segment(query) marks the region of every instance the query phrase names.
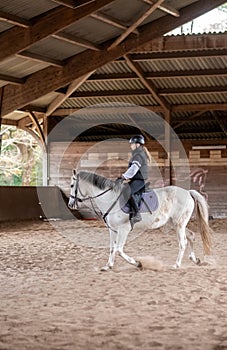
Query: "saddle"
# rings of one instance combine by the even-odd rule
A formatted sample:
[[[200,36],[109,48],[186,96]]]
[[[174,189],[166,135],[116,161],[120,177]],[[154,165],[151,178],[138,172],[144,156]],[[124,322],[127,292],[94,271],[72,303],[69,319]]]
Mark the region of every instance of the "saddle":
[[[141,193],[138,193],[137,199],[139,208],[139,212],[142,213],[150,212],[152,214],[156,209],[157,211],[158,205],[159,205],[157,196],[153,189],[150,189],[146,184],[145,189],[145,191]],[[120,200],[120,205],[121,209],[124,213],[129,214],[130,212],[130,207],[128,203],[125,203],[124,198],[125,197],[121,197]]]

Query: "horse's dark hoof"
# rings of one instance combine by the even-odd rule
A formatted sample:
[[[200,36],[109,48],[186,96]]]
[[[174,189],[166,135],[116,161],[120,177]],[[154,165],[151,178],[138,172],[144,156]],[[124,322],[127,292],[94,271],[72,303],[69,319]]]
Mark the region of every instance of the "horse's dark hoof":
[[[139,261],[137,261],[137,267],[140,269],[142,269],[142,263]]]
[[[107,265],[106,265],[99,270],[101,271],[108,271],[112,269],[112,267]]]
[[[198,258],[196,258],[196,263],[199,267],[201,264],[201,260]]]

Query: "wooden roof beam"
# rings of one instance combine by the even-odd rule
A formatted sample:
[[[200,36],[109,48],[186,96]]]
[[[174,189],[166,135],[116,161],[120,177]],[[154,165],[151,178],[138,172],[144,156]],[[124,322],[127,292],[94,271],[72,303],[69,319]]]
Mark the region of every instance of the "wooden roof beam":
[[[83,6],[89,3],[94,2],[94,0],[51,0],[54,2],[67,7],[74,9],[75,8],[79,8],[77,7]]]
[[[48,116],[50,115],[64,102],[77,88],[82,85],[93,72],[89,72],[89,73],[77,79],[76,79],[68,86],[67,91],[64,96],[60,95],[52,101],[50,105],[48,107],[46,112],[46,116]]]
[[[58,60],[47,57],[42,55],[27,51],[24,51],[17,54],[17,55],[22,57],[25,58],[29,58],[27,59],[32,60],[40,62],[48,63],[50,65],[58,67],[62,67],[64,64],[63,62]]]
[[[219,104],[213,103],[209,103],[211,104],[202,104],[172,105],[172,112],[193,111],[222,110],[227,110],[227,103]],[[87,114],[87,112],[86,108],[80,108],[76,107],[78,108],[59,108],[55,110],[52,114],[52,116],[67,116],[74,113],[78,111],[82,111],[84,110]],[[162,112],[163,110],[164,109],[160,106],[153,105],[147,106],[149,105],[145,105],[143,106],[139,106],[139,108],[143,108],[156,112]],[[120,107],[114,107],[114,112],[117,113],[117,112],[122,113],[122,108]],[[104,112],[107,110],[105,109],[100,111],[100,107],[99,109],[97,109],[96,113]],[[95,110],[92,110],[92,113],[95,113]],[[134,106],[133,109],[135,108]]]
[[[20,85],[24,84],[25,80],[24,79],[11,76],[2,74],[0,74],[0,80],[3,81],[4,81],[11,84]]]
[[[130,27],[128,27],[126,31],[115,40],[114,41],[109,47],[108,50],[110,50],[112,49],[122,42],[129,34],[133,32],[133,30],[137,28],[140,24],[142,24],[144,20],[156,10],[158,6],[164,2],[164,0],[157,0],[154,4],[153,2],[149,9],[144,12],[142,16],[140,15]]]
[[[132,89],[116,90],[88,91],[78,91],[73,93],[69,98],[85,98],[100,97],[98,98],[107,97],[126,96],[135,96],[150,95],[151,93],[147,88],[145,89]]]
[[[151,40],[158,37],[204,13],[226,2],[222,0],[215,0],[215,4],[213,0],[206,0],[206,4],[203,0],[199,0],[194,3],[180,10],[181,16],[176,18],[170,15],[165,15],[165,21],[163,21],[163,17],[141,27],[140,30],[141,32],[139,36],[135,38],[129,37],[122,43],[110,51],[105,50],[100,52],[98,51],[93,51],[92,55],[90,50],[85,51],[75,56],[68,60],[66,65],[62,68],[52,66],[35,73],[29,76],[22,88],[19,86],[8,85],[4,87],[4,93],[2,103],[2,107],[1,114],[5,115],[32,102],[34,100],[50,92],[68,84],[73,80],[78,78],[89,72],[101,67],[106,64],[128,53],[134,48],[142,46]]]
[[[74,0],[50,0],[60,5],[62,5],[73,9],[74,7],[75,9],[75,4]]]
[[[132,61],[129,55],[125,55],[124,57],[127,63],[130,68],[139,78],[142,83],[149,91],[162,107],[166,110],[170,110],[171,108],[171,107],[167,101],[159,95],[156,88],[153,83],[146,78],[144,73],[140,67],[138,63]]]
[[[114,18],[111,16],[103,13],[99,11],[100,12],[92,13],[90,17],[97,19],[105,23],[113,26],[122,30],[127,30],[128,26],[124,24],[116,18]],[[139,34],[139,32],[136,28],[131,32],[137,35]]]
[[[226,76],[227,74],[227,70],[225,69],[203,69],[199,70],[195,70],[173,71],[162,71],[148,72],[144,73],[144,77],[147,79],[152,79],[175,78],[189,77],[210,76]],[[128,73],[123,73],[101,74],[94,74],[87,80],[90,81],[103,81],[116,80],[114,81],[123,80],[132,80],[139,79],[137,75],[135,73],[131,73],[127,72]]]
[[[180,122],[174,126],[173,127],[174,130],[178,129],[179,127],[183,125],[189,121],[193,120],[207,112],[208,111],[204,110],[202,111],[198,111],[200,112],[195,113],[191,116],[186,119],[188,120],[184,120]]]
[[[101,47],[100,46],[89,41],[81,38],[79,38],[69,33],[63,32],[59,33],[61,32],[58,33],[53,35],[52,37],[59,39],[79,46],[84,47],[87,49],[95,50],[96,51],[100,51],[101,49]]]
[[[28,20],[21,17],[19,17],[15,15],[10,14],[0,10],[0,20],[6,22],[23,28],[27,28],[31,26],[31,22]]]
[[[217,110],[227,110],[227,103],[211,103],[207,104],[192,104],[174,105],[172,106],[172,110],[173,112],[177,112],[186,111],[184,112],[191,111],[198,111]]]
[[[204,94],[223,93],[227,93],[227,86],[209,86],[205,87],[196,87],[178,88],[174,88],[162,89],[158,90],[158,93],[162,96],[170,95],[189,94]]]
[[[154,92],[152,93],[151,87],[149,88],[148,84],[143,81],[146,85],[146,89],[136,89],[116,90],[94,91],[83,91],[75,92],[69,97],[84,98],[98,97],[125,96],[136,96],[147,95],[152,94],[155,99],[161,99],[161,96],[173,95],[186,94],[204,94],[223,93],[227,93],[227,86],[209,87],[201,87],[183,88],[161,89],[157,90],[154,86]],[[165,103],[160,104],[163,106]]]
[[[27,28],[22,28],[14,27],[4,32],[0,33],[0,61],[1,61],[12,55],[16,54],[26,49],[33,44],[63,29],[76,21],[88,16],[92,13],[102,8],[114,0],[98,0],[100,1],[90,2],[76,9],[77,10],[66,7],[62,7],[60,6],[54,9],[49,11],[42,15],[41,19],[33,19],[33,23],[31,27]]]
[[[179,11],[177,10],[173,7],[169,5],[165,4],[162,4],[157,7],[164,12],[176,17],[179,17],[180,15]],[[143,0],[144,2],[148,4],[152,4],[153,2],[153,0]]]
[[[18,121],[12,120],[13,119],[2,118],[1,121],[2,126],[3,125],[7,125],[18,126]]]

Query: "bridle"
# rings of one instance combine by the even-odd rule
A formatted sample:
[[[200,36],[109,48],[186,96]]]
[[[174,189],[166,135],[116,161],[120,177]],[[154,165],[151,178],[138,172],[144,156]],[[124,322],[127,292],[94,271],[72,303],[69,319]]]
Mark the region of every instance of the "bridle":
[[[106,221],[106,218],[118,201],[122,193],[122,191],[120,191],[120,192],[116,199],[110,206],[108,210],[103,214],[102,212],[98,213],[93,202],[93,199],[100,197],[108,192],[112,190],[112,188],[111,187],[102,192],[97,195],[93,196],[87,196],[87,197],[84,195],[79,187],[79,176],[75,177],[76,176],[73,176],[72,180],[76,181],[75,190],[75,194],[73,195],[70,194],[69,198],[73,199],[77,210],[78,210],[78,202],[82,203],[89,200],[91,204],[91,206],[93,210],[98,217],[103,219],[108,228],[110,228]],[[82,195],[82,198],[78,198],[78,192],[81,197]],[[115,233],[116,231],[112,229]]]
[[[74,177],[73,175],[73,180],[76,181],[75,191],[75,195],[74,196],[70,194],[70,199],[71,197],[74,201],[76,205],[77,210],[78,208],[78,202],[82,203],[88,200],[90,200],[93,210],[94,208],[94,204],[92,200],[99,197],[112,190],[112,188],[109,188],[97,195],[93,196],[87,196],[87,197],[84,195],[79,187],[79,177]],[[81,197],[82,195],[82,198],[78,198],[78,192]]]

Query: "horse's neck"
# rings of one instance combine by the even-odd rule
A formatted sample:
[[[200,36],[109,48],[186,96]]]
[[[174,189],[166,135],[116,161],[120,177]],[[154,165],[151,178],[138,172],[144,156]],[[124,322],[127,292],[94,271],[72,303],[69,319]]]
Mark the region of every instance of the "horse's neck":
[[[93,198],[93,201],[101,211],[105,211],[109,209],[110,207],[118,197],[118,193],[116,191],[116,193],[112,190],[108,191],[107,192],[108,188],[104,189],[100,189],[97,187],[87,183],[84,184],[86,191],[89,197]]]

